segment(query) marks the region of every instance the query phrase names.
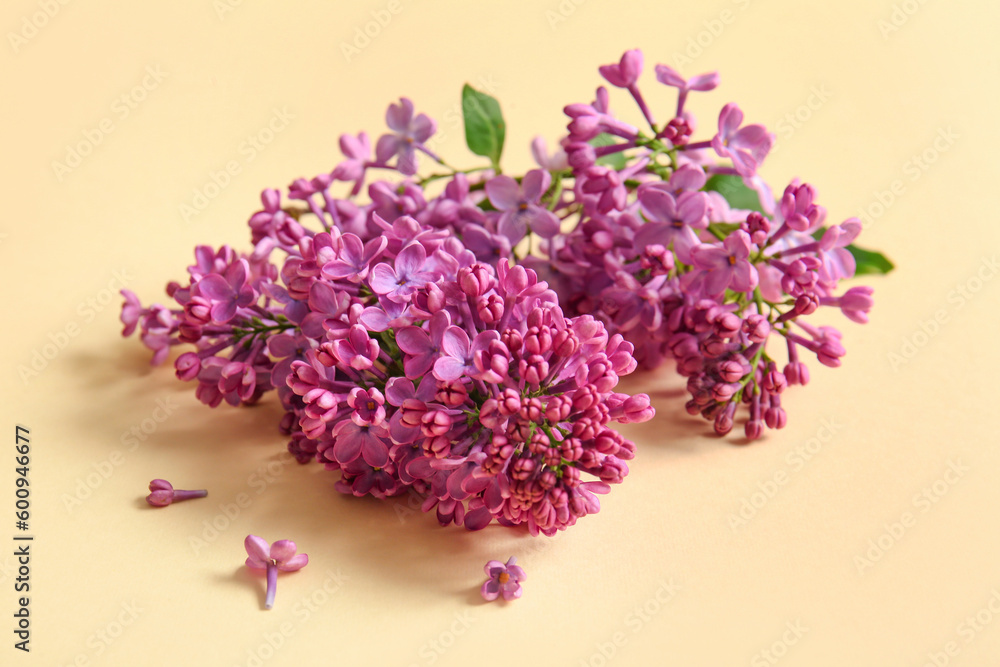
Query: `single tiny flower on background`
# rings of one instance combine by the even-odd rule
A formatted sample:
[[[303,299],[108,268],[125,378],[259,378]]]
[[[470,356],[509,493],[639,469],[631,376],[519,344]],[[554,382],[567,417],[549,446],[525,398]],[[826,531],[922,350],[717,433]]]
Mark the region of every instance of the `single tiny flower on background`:
[[[296,554],[297,548],[295,542],[288,540],[279,540],[270,545],[263,538],[253,535],[248,535],[245,539],[244,543],[248,556],[245,562],[247,567],[253,570],[266,572],[267,578],[267,586],[265,604],[265,609],[271,609],[274,603],[278,572],[295,572],[309,563],[307,554]]]
[[[149,505],[156,507],[164,507],[172,503],[189,499],[207,497],[207,490],[175,490],[168,481],[161,479],[153,479],[148,486],[151,492],[146,498]]]
[[[386,112],[386,123],[394,133],[380,136],[376,146],[376,158],[382,165],[392,158],[397,157],[396,168],[405,175],[412,175],[416,173],[417,165],[415,151],[420,150],[430,154],[423,144],[436,131],[436,123],[423,113],[414,116],[414,105],[408,98],[402,97],[398,105],[393,103]],[[354,158],[363,151],[367,155],[367,146],[347,146],[352,151],[350,157]]]
[[[501,595],[508,601],[521,597],[522,591],[521,582],[526,580],[526,573],[521,567],[516,565],[516,557],[511,557],[505,564],[499,561],[492,560],[487,563],[484,569],[489,578],[481,587],[481,596],[488,601],[495,600]]]

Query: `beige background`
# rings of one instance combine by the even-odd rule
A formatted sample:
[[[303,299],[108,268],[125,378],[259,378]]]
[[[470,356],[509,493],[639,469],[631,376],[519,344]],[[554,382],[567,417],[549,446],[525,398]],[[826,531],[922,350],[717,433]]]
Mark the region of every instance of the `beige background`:
[[[4,209],[0,253],[6,296],[2,396],[7,443],[0,472],[0,541],[13,545],[13,425],[27,425],[32,433],[32,654],[13,650],[13,546],[0,547],[2,664],[54,665],[707,665],[994,665],[1000,655],[997,407],[997,198],[998,6],[989,2],[701,2],[681,3],[400,1],[387,24],[356,54],[342,51],[389,2],[269,4],[221,0],[144,3],[8,0],[0,11]],[[397,504],[342,497],[333,490],[334,475],[292,462],[275,427],[280,412],[272,399],[251,410],[208,409],[165,367],[151,370],[139,341],[120,339],[118,280],[148,301],[162,300],[165,281],[183,276],[195,243],[247,245],[246,219],[258,206],[259,192],[333,167],[340,132],[382,132],[385,105],[405,94],[441,125],[440,151],[469,167],[456,105],[462,83],[494,88],[508,120],[507,168],[528,168],[531,136],[555,138],[564,126],[563,104],[591,100],[599,66],[635,46],[646,50],[645,91],[662,117],[675,98],[652,78],[653,63],[680,64],[685,75],[719,69],[723,85],[693,102],[708,136],[720,106],[737,100],[749,118],[778,131],[777,151],[762,173],[778,188],[796,175],[813,182],[834,220],[868,211],[864,245],[885,249],[900,265],[892,277],[871,279],[878,302],[867,327],[842,323],[849,354],[837,372],[813,365],[813,384],[788,392],[789,427],[745,448],[708,436],[708,426],[683,413],[682,384],[669,370],[629,381],[630,390],[656,392],[657,419],[625,430],[641,447],[628,480],[604,499],[602,512],[548,541],[496,529],[469,535]],[[244,572],[242,540],[247,533],[296,540],[312,559],[305,571],[281,577],[275,610],[260,611],[264,580]],[[477,595],[485,560],[517,555],[530,576],[519,602],[483,605]],[[143,506],[144,487],[153,476],[211,492],[209,498],[156,511]],[[229,162],[239,169],[196,216],[181,213]],[[89,135],[102,140],[68,173],[52,166]],[[630,102],[616,93],[614,108],[630,111]],[[142,441],[122,437],[146,426]],[[272,141],[249,149],[249,136]]]

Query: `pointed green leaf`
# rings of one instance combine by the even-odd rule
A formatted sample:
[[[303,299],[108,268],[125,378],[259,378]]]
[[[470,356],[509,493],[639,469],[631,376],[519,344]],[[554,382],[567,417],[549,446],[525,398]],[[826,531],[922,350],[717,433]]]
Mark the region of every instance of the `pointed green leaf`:
[[[606,166],[619,171],[626,167],[626,159],[623,151],[607,155],[596,158],[596,164]],[[612,145],[618,143],[616,139],[613,135],[606,133],[601,133],[588,142],[595,147],[600,147]]]
[[[758,194],[756,191],[746,186],[741,177],[736,175],[722,174],[717,174],[708,179],[703,189],[707,191],[716,191],[724,197],[732,208],[755,211],[763,213]]]
[[[876,251],[870,251],[852,244],[845,247],[854,256],[857,266],[856,275],[873,274],[886,274],[893,270],[895,266],[890,260],[881,253]]]
[[[490,95],[477,91],[466,83],[462,92],[462,105],[467,145],[474,154],[486,157],[490,160],[495,169],[499,170],[499,164],[505,137],[505,124],[498,101]]]

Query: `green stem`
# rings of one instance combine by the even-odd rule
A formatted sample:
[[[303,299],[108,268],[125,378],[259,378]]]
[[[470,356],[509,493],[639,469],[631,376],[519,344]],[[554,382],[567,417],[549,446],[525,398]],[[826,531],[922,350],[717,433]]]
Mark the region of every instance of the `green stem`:
[[[248,336],[252,337],[269,332],[281,332],[298,327],[294,323],[287,321],[284,316],[277,316],[278,323],[272,326],[265,326],[261,320],[255,317],[251,321],[251,326],[246,328],[238,328],[234,327],[234,333],[235,343],[239,343]]]
[[[419,180],[417,183],[421,187],[432,181],[452,177],[459,173],[464,174],[469,174],[481,171],[486,171],[494,168],[492,167],[478,167],[462,170],[454,169],[446,164],[440,163],[453,171],[446,173],[441,173],[431,174]]]
[[[715,223],[711,223],[708,227],[708,231],[720,241],[724,241],[726,237],[726,233],[724,232],[715,225]]]
[[[548,207],[548,211],[554,211],[561,197],[564,185],[563,182],[563,177],[559,176],[556,180],[551,200]]]

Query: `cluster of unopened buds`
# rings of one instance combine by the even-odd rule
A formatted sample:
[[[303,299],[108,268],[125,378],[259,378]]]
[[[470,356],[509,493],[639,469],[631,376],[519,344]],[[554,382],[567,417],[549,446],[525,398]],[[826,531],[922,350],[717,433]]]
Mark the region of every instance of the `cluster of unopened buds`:
[[[756,171],[774,142],[762,125],[746,125],[736,104],[723,107],[714,136],[692,142],[697,124],[685,107],[689,92],[713,90],[719,82],[715,73],[686,80],[665,65],[656,66],[656,79],[680,93],[668,120],[658,125],[637,84],[644,65],[639,51],[599,70],[608,83],[631,94],[650,129],[644,131],[614,116],[603,86],[592,103],[567,105],[568,132],[551,155],[540,138],[531,147],[539,166],[516,178],[500,171],[505,125],[495,100],[466,86],[463,96],[467,144],[490,165],[457,170],[427,146],[437,126],[405,97],[387,109],[388,131],[373,144],[365,133],[340,137],[345,159],[326,174],[294,181],[285,192],[264,190],[261,209],[249,218],[251,250],[198,246],[188,280],[166,287],[175,305],[145,307],[127,290],[122,315],[126,336],[137,330],[159,364],[176,344],[190,347],[174,360],[178,378],[196,383],[197,397],[209,406],[251,404],[273,389],[286,412],[280,424],[298,461],[316,460],[340,474],[339,491],[382,498],[415,491],[442,522],[479,530],[492,522],[551,535],[600,508],[596,497],[624,479],[636,448],[609,425],[652,419],[649,397],[615,392],[620,376],[673,359],[691,394],[686,408],[713,421],[717,432],[729,433],[745,405],[745,435],[752,439],[787,422],[780,395],[789,385],[807,383],[806,352],[834,367],[845,353],[836,330],[804,321],[823,306],[838,308],[854,321],[866,322],[872,289],[858,286],[837,295],[838,282],[855,274],[857,256],[882,258],[851,245],[862,226],[854,219],[830,227],[810,185],[792,181],[777,201]]]

